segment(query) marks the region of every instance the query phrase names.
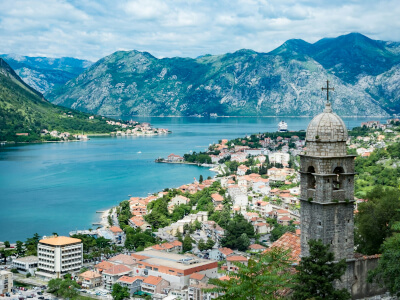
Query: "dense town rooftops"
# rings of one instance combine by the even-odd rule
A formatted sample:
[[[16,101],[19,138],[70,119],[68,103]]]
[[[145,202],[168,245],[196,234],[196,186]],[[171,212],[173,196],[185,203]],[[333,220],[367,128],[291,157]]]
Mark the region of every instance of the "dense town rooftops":
[[[62,246],[72,244],[80,243],[81,241],[80,239],[62,236],[55,236],[57,237],[53,237],[45,238],[39,241],[39,243],[44,244],[55,246]]]

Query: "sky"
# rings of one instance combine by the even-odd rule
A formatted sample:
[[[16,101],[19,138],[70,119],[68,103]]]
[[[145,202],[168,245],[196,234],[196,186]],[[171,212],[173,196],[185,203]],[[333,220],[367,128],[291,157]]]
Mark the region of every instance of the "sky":
[[[311,43],[326,37],[335,37],[352,32],[359,32],[373,39],[400,42],[400,5],[398,0],[329,0],[203,0],[108,0],[0,0],[0,53],[52,57],[73,57],[95,61],[118,50],[133,50],[146,51],[157,57],[195,57],[206,54],[223,54],[245,48],[261,52],[269,52],[289,39],[302,39]]]

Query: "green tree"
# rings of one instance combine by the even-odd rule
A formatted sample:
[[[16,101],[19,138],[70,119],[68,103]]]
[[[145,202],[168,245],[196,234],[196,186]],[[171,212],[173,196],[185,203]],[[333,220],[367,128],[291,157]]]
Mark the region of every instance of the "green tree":
[[[208,249],[212,249],[215,244],[215,241],[210,238],[209,237],[206,243],[207,250]]]
[[[55,279],[53,279],[49,281],[48,286],[48,292],[52,293],[59,297],[72,299],[77,297],[78,295],[78,290],[80,287],[76,282],[70,279],[65,279],[63,280],[59,278]]]
[[[385,239],[386,238],[391,236],[393,232],[392,227],[396,222],[400,221],[400,191],[397,189],[389,188],[385,188],[381,186],[376,186],[367,195],[368,201],[363,203],[359,204],[358,209],[359,213],[355,215],[355,244],[358,245],[357,251],[367,255],[371,255],[379,253],[380,247]]]
[[[247,265],[236,262],[234,263],[238,268],[237,272],[225,272],[231,279],[223,281],[213,278],[209,280],[209,283],[217,287],[206,290],[210,292],[224,293],[216,299],[227,300],[258,300],[279,299],[283,298],[278,291],[293,287],[293,276],[290,269],[292,263],[288,255],[288,251],[284,251],[278,248],[274,248],[261,255],[259,259],[250,258]]]
[[[386,239],[381,247],[382,255],[379,260],[377,268],[369,272],[368,281],[371,282],[376,281],[380,285],[386,287],[389,292],[393,295],[400,297],[400,272],[399,274],[400,266],[400,223],[396,223],[392,228],[398,232],[394,233],[392,237]]]
[[[16,251],[18,255],[23,255],[24,253],[23,246],[23,242],[19,241],[16,241]]]
[[[114,300],[122,300],[126,298],[129,298],[130,296],[129,292],[127,287],[122,287],[122,286],[118,284],[114,284],[112,287],[112,291],[111,294]]]
[[[192,250],[192,240],[189,234],[186,234],[184,239],[183,242],[183,252],[186,252]]]
[[[200,239],[198,243],[198,249],[201,251],[208,249],[207,248],[206,244],[203,239]]]
[[[10,248],[10,242],[8,241],[6,241],[5,240],[4,245],[6,248]]]
[[[337,300],[344,300],[352,298],[350,294],[346,289],[336,290],[333,285],[334,280],[340,280],[346,269],[346,262],[343,258],[340,262],[335,262],[334,254],[329,251],[329,245],[324,245],[321,240],[310,240],[308,243],[310,248],[309,256],[303,257],[297,269],[296,279],[297,283],[294,289],[293,298],[297,300],[305,300],[309,299],[318,300],[328,299]]]
[[[199,178],[199,183],[201,184],[203,181],[203,175],[200,175]]]

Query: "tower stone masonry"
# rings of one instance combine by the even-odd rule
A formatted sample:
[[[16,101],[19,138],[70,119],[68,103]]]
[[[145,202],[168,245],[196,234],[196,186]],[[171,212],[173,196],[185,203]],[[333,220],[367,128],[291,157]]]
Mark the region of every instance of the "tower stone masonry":
[[[348,138],[348,133],[345,125],[341,118],[332,111],[330,103],[327,102],[324,111],[313,119],[308,126],[306,136],[306,153],[300,157],[301,194],[300,198],[301,203],[300,213],[301,217],[301,256],[309,256],[308,240],[313,239],[321,239],[323,243],[329,245],[337,260],[354,258],[354,219],[353,215],[354,205],[354,155],[347,155],[346,142]]]

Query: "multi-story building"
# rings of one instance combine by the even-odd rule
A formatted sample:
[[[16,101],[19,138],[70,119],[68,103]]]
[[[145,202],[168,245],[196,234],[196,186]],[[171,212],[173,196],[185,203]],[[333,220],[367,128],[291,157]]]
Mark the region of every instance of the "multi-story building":
[[[26,257],[22,257],[14,259],[12,264],[13,268],[17,269],[19,273],[26,274],[30,273],[31,275],[35,275],[35,272],[38,266],[38,257],[36,256],[28,256]]]
[[[1,270],[0,273],[0,293],[2,294],[11,292],[11,291],[13,287],[13,274],[10,272]]]
[[[56,236],[54,237],[50,237],[40,240],[38,244],[38,269],[36,273],[37,276],[48,278],[59,278],[68,273],[73,274],[82,268],[83,258],[83,248],[81,240],[79,239],[62,236]]]
[[[119,265],[114,265],[108,269],[103,271],[102,274],[104,286],[104,288],[108,290],[112,290],[112,286],[123,276],[131,276],[132,270],[131,268],[125,265],[121,264]]]
[[[218,265],[217,261],[201,259],[178,254],[151,250],[147,250],[140,252],[134,254],[141,259],[137,259],[138,264],[134,269],[134,274],[137,276],[150,276],[161,277],[169,282],[173,285],[178,287],[182,287],[189,284],[189,279],[192,273],[197,273],[204,274],[210,278],[214,278],[218,276],[217,269]]]

